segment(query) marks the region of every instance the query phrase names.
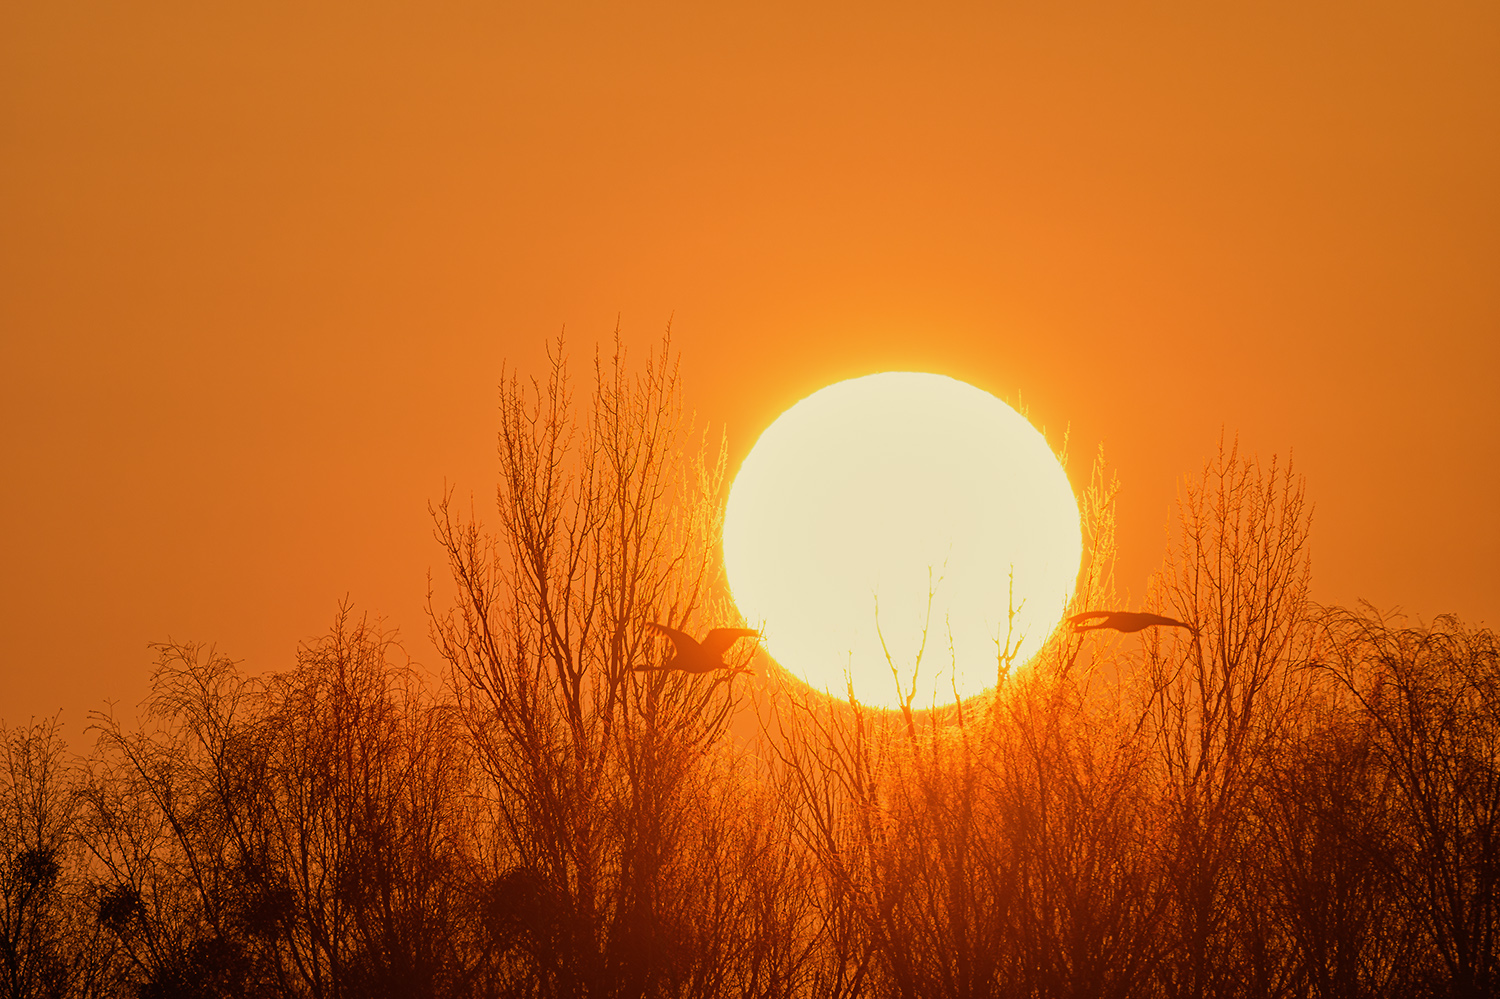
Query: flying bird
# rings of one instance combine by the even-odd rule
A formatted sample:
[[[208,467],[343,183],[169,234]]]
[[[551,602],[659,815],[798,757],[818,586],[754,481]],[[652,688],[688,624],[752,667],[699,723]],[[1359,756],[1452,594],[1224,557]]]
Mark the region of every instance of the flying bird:
[[[1087,630],[1110,629],[1128,633],[1137,632],[1149,627],[1164,626],[1185,628],[1191,631],[1197,631],[1189,624],[1172,618],[1150,613],[1122,611],[1088,611],[1068,617],[1074,632],[1082,632]]]
[[[647,626],[668,636],[675,647],[676,655],[665,663],[657,666],[637,666],[632,668],[637,671],[674,670],[697,674],[726,670],[736,673],[752,671],[744,667],[731,667],[722,660],[724,655],[739,638],[758,637],[760,633],[756,630],[743,628],[717,628],[710,630],[701,643],[679,630],[652,622]]]

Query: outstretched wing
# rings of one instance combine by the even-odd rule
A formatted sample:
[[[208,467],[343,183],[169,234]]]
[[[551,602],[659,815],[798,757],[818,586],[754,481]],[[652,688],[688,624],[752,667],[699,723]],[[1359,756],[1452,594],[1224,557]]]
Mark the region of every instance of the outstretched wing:
[[[1142,613],[1136,616],[1143,620],[1139,627],[1152,627],[1156,626],[1179,627],[1194,631],[1192,625],[1176,619],[1160,615],[1148,613]]]
[[[754,629],[740,628],[717,628],[709,631],[701,644],[703,652],[714,659],[720,659],[725,652],[740,638],[749,637],[758,637],[760,632]]]
[[[667,635],[673,643],[679,656],[692,656],[699,650],[699,643],[683,632],[654,622],[648,622],[647,627]]]

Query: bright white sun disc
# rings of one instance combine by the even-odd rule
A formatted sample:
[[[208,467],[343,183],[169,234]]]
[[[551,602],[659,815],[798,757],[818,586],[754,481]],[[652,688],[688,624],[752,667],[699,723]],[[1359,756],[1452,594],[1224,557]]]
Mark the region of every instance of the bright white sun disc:
[[[899,705],[898,680],[917,708],[950,703],[995,685],[999,646],[1009,634],[1020,664],[1036,652],[1056,627],[1072,594],[1082,555],[1078,507],[1065,473],[1042,435],[1005,402],[965,382],[932,373],[890,372],[840,382],[816,392],[785,412],[761,435],[733,481],[724,526],[724,552],[731,593],[748,623],[765,628],[765,647],[781,665],[819,689],[842,695],[849,683],[862,703],[891,707]]]

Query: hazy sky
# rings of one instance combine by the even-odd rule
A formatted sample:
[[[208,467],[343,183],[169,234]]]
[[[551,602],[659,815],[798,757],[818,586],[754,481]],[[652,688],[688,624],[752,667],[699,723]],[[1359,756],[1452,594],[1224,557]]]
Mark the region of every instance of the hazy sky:
[[[1121,583],[1139,596],[1161,553],[1175,490],[1215,449],[1222,426],[1261,456],[1292,451],[1314,502],[1314,596],[1500,624],[1500,5],[1490,2],[1074,5],[670,4],[225,4],[24,0],[0,7],[0,581],[0,717],[12,722],[62,709],[77,740],[87,707],[144,696],[153,640],[211,641],[255,670],[290,667],[297,642],[322,632],[343,596],[400,628],[413,655],[431,663],[423,609],[429,569],[444,571],[425,510],[448,481],[492,509],[496,387],[503,363],[539,372],[546,342],[566,324],[579,371],[617,321],[642,356],[671,318],[692,407],[728,434],[736,463],[776,414],[830,381],[892,368],[944,372],[1024,404],[1055,439],[1070,426],[1076,484],[1102,441],[1123,479]]]

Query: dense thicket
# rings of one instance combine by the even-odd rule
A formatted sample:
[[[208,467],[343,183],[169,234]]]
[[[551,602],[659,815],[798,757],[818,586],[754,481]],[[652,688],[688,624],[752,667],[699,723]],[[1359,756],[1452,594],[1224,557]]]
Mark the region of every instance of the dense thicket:
[[[493,533],[445,499],[433,512],[453,587],[433,600],[432,631],[448,670],[443,685],[423,681],[388,634],[345,609],[288,671],[253,677],[204,646],[160,646],[152,696],[137,722],[97,716],[89,753],[70,756],[53,721],[0,730],[0,996],[553,997],[1240,997],[1486,996],[1496,994],[1500,838],[1500,651],[1494,634],[1443,617],[1426,624],[1309,603],[1308,515],[1298,477],[1225,448],[1183,492],[1175,532],[1147,604],[1196,628],[1134,635],[1060,635],[1029,665],[996,648],[996,692],[953,709],[876,711],[770,675],[737,679],[630,670],[667,654],[647,621],[697,629],[735,623],[716,564],[723,457],[687,426],[665,350],[636,374],[604,361],[580,415],[560,361],[545,383],[502,387],[498,518]],[[1097,473],[1084,501],[1091,554],[1077,606],[1112,603],[1112,487]]]

